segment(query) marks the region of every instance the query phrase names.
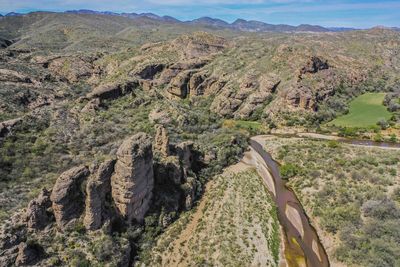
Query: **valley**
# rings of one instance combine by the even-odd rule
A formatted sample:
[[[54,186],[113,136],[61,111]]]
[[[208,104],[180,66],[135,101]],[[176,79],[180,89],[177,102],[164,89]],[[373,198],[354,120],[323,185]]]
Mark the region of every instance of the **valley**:
[[[400,138],[400,32],[387,28],[335,31],[307,25],[295,27],[260,25],[253,21],[239,21],[227,25],[205,18],[189,22],[179,22],[171,18],[139,14],[113,14],[83,11],[67,12],[37,12],[0,18],[0,266],[359,266],[399,266],[400,166],[399,142]]]

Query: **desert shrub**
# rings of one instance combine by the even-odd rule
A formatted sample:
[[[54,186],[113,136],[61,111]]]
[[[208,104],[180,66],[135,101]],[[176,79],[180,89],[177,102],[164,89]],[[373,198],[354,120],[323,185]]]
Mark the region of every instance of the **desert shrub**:
[[[286,163],[279,167],[280,173],[283,179],[289,179],[295,176],[300,173],[300,169],[297,165],[289,163]]]

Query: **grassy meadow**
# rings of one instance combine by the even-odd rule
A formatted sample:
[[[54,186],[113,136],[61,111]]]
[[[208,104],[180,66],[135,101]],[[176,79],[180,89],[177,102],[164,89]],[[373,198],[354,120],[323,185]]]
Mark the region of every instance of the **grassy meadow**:
[[[366,128],[370,127],[375,126],[378,121],[382,119],[389,120],[391,116],[391,114],[383,104],[385,93],[367,93],[357,97],[350,104],[349,114],[344,115],[339,117],[327,124],[331,126],[348,127],[353,127]]]

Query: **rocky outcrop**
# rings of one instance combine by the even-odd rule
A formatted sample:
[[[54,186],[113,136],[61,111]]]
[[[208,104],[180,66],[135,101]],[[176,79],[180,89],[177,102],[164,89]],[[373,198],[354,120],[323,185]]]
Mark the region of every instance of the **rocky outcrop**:
[[[132,92],[133,90],[139,86],[139,85],[138,81],[134,80],[135,81],[130,81],[122,83],[110,83],[101,85],[93,89],[93,91],[88,94],[86,98],[93,99],[98,98],[102,100],[109,99],[115,99]]]
[[[157,84],[167,84],[171,82],[173,78],[175,78],[179,73],[191,70],[197,70],[201,68],[207,64],[208,62],[207,60],[193,59],[194,60],[190,60],[183,62],[177,62],[169,66],[162,71],[159,78],[156,80]]]
[[[18,254],[18,247],[16,246],[14,247],[6,250],[2,250],[0,254],[0,266],[11,266],[15,265],[15,261]]]
[[[0,81],[6,82],[23,83],[33,83],[32,79],[31,78],[16,71],[11,70],[7,69],[0,69]]]
[[[22,121],[22,118],[18,118],[14,119],[6,121],[0,123],[0,138],[7,136],[12,130],[16,125]]]
[[[72,83],[74,83],[84,79],[88,79],[94,75],[98,75],[101,71],[94,65],[94,61],[98,59],[99,55],[94,56],[63,56],[41,57],[36,57],[35,60],[38,63],[49,69],[55,76],[59,77],[63,80]]]
[[[135,71],[130,75],[137,76],[142,79],[149,80],[153,80],[157,74],[158,74],[164,70],[166,66],[165,64],[151,64],[147,65],[138,70]]]
[[[183,99],[187,97],[189,90],[188,84],[191,76],[192,71],[186,71],[179,73],[177,76],[172,79],[168,87],[167,88],[167,92],[173,97],[179,98]]]
[[[153,166],[153,156],[151,140],[145,133],[139,133],[123,141],[117,152],[117,162],[115,166],[115,171],[111,179],[112,195],[115,205],[119,214],[129,223],[133,220],[142,221],[149,207],[154,183]]]
[[[169,141],[168,130],[162,125],[158,124],[156,125],[155,126],[156,132],[154,144],[154,149],[160,152],[165,157],[169,155]]]
[[[95,99],[91,99],[82,109],[81,112],[84,113],[89,113],[97,111],[100,108],[101,104],[101,100],[98,98],[93,98]]]
[[[224,38],[220,37],[204,32],[199,32],[194,34],[180,37],[174,40],[171,44],[171,48],[180,53],[181,58],[191,59],[204,57],[208,57],[214,54],[221,52],[228,46],[228,42]]]
[[[192,152],[194,148],[194,142],[192,141],[186,141],[176,145],[176,150],[183,167],[183,168],[187,169],[191,169],[192,168],[193,158],[193,154]]]
[[[79,166],[81,167],[76,167],[69,170],[60,175],[55,184],[50,198],[52,202],[52,206],[54,214],[57,224],[60,228],[63,228],[72,220],[80,217],[83,211],[85,198],[82,192],[81,187],[83,180],[89,176],[89,169],[85,166]]]
[[[99,166],[97,170],[90,177],[87,183],[86,188],[85,215],[84,220],[84,224],[87,230],[96,230],[100,228],[108,216],[105,205],[106,203],[106,195],[111,192],[111,177],[114,170],[115,160],[108,160]]]
[[[18,247],[18,254],[15,263],[16,266],[22,266],[33,265],[37,263],[40,260],[44,253],[43,248],[38,245],[29,245],[26,243],[21,243]]]
[[[47,210],[51,207],[50,192],[44,188],[41,192],[38,197],[34,199],[29,203],[26,213],[27,225],[30,230],[41,230],[45,228],[49,224],[51,217]]]
[[[297,87],[299,88],[290,89],[287,94],[286,98],[291,106],[298,108],[304,109],[315,108],[315,103],[313,100],[313,92],[307,87]]]
[[[171,121],[171,117],[168,112],[167,112],[160,107],[156,107],[150,112],[149,116],[149,120],[151,123],[155,123],[163,125],[169,124]]]
[[[251,83],[250,86],[251,90],[251,94],[247,97],[241,105],[239,109],[234,113],[234,119],[247,119],[251,117],[257,109],[261,108],[268,104],[272,99],[275,92],[281,81],[278,77],[274,75],[274,76],[270,75],[269,77],[262,77],[260,81],[255,83]]]
[[[6,48],[12,45],[13,43],[12,41],[4,38],[0,37],[0,48]]]
[[[300,71],[300,74],[299,79],[300,77],[300,80],[302,75],[308,73],[312,73],[310,74],[316,73],[321,70],[329,69],[328,61],[315,56],[313,56]]]

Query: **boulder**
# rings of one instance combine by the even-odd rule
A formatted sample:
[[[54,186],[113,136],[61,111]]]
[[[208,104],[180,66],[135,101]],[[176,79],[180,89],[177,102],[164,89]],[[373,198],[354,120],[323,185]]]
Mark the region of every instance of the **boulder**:
[[[114,170],[115,160],[108,160],[99,166],[96,172],[89,177],[86,187],[85,215],[84,220],[84,224],[87,230],[95,230],[99,229],[107,218],[107,213],[105,205],[106,203],[106,196],[111,193],[111,177]]]
[[[41,192],[38,197],[34,199],[29,203],[26,213],[27,225],[30,230],[41,230],[45,228],[49,223],[51,218],[46,210],[51,207],[50,192],[44,188]]]
[[[81,185],[84,180],[89,176],[89,169],[85,166],[78,166],[80,167],[75,167],[67,171],[60,175],[56,182],[50,197],[52,204],[53,210],[57,224],[60,228],[64,228],[70,221],[79,217],[82,213],[84,208],[84,204],[85,198],[83,193],[81,189]]]
[[[117,161],[115,167],[115,171],[111,179],[112,195],[115,205],[119,214],[129,223],[134,219],[140,222],[142,222],[150,204],[154,182],[153,167],[153,156],[151,138],[144,133],[139,133],[123,141],[117,152]]]
[[[154,145],[154,149],[160,152],[165,157],[169,155],[169,142],[168,131],[163,125],[157,124],[156,126],[155,124],[156,132]]]

